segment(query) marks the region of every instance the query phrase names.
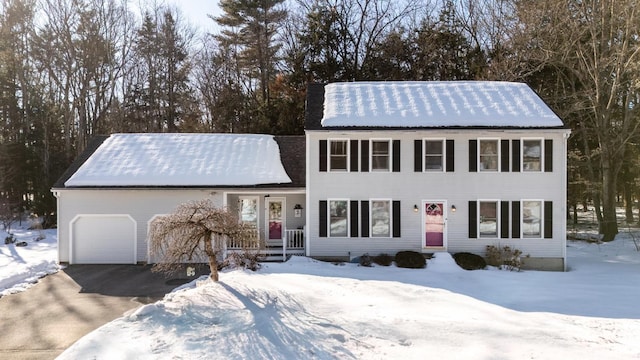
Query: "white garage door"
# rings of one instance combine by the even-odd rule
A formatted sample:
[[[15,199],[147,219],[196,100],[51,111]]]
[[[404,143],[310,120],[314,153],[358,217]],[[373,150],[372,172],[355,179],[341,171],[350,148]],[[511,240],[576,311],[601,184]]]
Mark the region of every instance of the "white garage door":
[[[71,231],[72,244],[70,262],[77,264],[136,264],[136,223],[129,215],[80,215],[72,222]]]

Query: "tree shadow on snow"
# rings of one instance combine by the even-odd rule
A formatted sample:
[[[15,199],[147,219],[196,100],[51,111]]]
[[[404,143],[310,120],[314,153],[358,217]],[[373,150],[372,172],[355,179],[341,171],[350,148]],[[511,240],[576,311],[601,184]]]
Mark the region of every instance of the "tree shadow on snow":
[[[330,358],[353,359],[358,358],[345,346],[345,342],[356,341],[347,331],[328,320],[309,313],[298,303],[290,297],[284,294],[277,295],[255,291],[247,289],[247,295],[222,282],[218,282],[221,286],[238,299],[253,316],[255,331],[251,334],[245,334],[250,338],[250,342],[254,348],[246,355],[250,358]],[[284,300],[280,296],[287,296]]]

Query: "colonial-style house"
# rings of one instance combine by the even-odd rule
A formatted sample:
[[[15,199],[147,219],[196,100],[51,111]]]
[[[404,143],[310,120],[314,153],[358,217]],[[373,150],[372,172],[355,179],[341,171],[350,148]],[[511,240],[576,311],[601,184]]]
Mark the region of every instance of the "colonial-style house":
[[[307,92],[305,136],[279,136],[240,134],[117,134],[95,138],[51,190],[58,199],[59,262],[69,263],[154,263],[148,249],[148,232],[157,217],[172,212],[180,203],[207,198],[238,213],[239,220],[253,224],[260,237],[275,251],[326,259],[350,259],[366,253],[373,255],[408,250],[430,253],[442,251],[484,253],[487,245],[511,246],[530,256],[524,264],[531,268],[562,270],[566,265],[565,241],[566,179],[566,143],[570,130],[526,84],[501,82],[359,82],[310,85]]]
[[[359,82],[312,85],[308,88],[306,116],[307,181],[306,186],[307,230],[306,255],[318,258],[350,258],[366,253],[373,255],[408,250],[430,253],[442,251],[484,254],[487,245],[515,247],[530,256],[524,265],[531,268],[563,270],[566,262],[566,148],[569,131],[558,116],[524,83],[478,82]]]

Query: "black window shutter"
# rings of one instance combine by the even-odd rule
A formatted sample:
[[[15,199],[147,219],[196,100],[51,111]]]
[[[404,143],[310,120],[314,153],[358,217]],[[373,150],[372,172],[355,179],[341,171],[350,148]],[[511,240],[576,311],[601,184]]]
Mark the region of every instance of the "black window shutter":
[[[544,146],[545,150],[544,161],[544,171],[547,172],[552,172],[553,170],[553,140],[551,139],[547,139]]]
[[[553,230],[553,210],[552,201],[545,201],[544,204],[544,238],[552,238]]]
[[[514,172],[520,172],[521,165],[520,164],[520,157],[521,159],[520,150],[520,141],[519,139],[517,140],[512,140],[512,169],[510,169]]]
[[[477,172],[477,140],[469,140],[469,172]]]
[[[327,220],[327,201],[325,200],[320,200],[319,203],[319,236],[322,237],[327,237],[327,231],[328,227]]]
[[[369,202],[367,201],[361,201],[361,237],[369,237]]]
[[[422,140],[414,140],[414,171],[417,172],[422,172],[423,170],[423,161]]]
[[[507,201],[500,201],[501,207],[500,211],[501,215],[500,226],[501,230],[501,238],[509,238],[509,202]]]
[[[400,201],[393,201],[393,210],[392,214],[393,218],[393,237],[397,237],[396,238],[401,236],[401,226],[400,205]]]
[[[361,172],[368,172],[369,170],[369,140],[361,140]]]
[[[454,160],[454,140],[446,140],[446,172],[453,172],[455,167]]]
[[[393,150],[392,148],[393,156],[392,171],[395,172],[400,172],[400,140],[393,140]]]
[[[469,213],[468,222],[469,238],[477,238],[477,202],[475,201],[469,201],[468,203]]]
[[[518,201],[512,201],[512,212],[511,216],[512,230],[512,238],[520,238],[520,202]]]
[[[358,170],[358,140],[350,140],[350,171],[353,172],[357,172]]]
[[[509,172],[510,166],[510,157],[509,159],[510,153],[510,141],[508,140],[501,140],[500,153],[501,151],[501,171],[504,172]]]
[[[322,172],[326,172],[327,170],[327,140],[320,140],[319,143],[319,171]]]
[[[354,200],[350,201],[350,236],[353,237],[358,237],[358,201],[352,201]]]

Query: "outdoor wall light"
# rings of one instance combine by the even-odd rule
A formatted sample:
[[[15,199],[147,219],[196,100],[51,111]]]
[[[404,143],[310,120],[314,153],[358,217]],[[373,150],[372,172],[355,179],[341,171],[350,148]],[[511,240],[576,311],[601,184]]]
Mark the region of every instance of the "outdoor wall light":
[[[413,211],[417,213],[419,210],[419,208],[417,204],[415,204],[413,208]]]
[[[454,212],[456,212],[456,206],[454,205],[451,206],[451,211]]]
[[[293,209],[294,209],[294,217],[301,217],[302,213],[302,209],[303,209],[301,205],[300,204],[296,204]]]

